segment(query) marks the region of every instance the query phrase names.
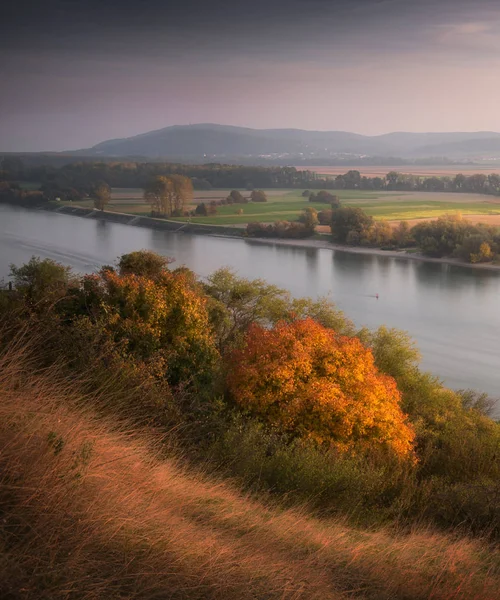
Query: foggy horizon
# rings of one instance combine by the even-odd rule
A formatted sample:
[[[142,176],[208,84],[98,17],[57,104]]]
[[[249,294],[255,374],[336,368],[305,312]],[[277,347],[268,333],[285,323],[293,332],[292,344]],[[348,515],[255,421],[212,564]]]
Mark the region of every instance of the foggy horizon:
[[[220,0],[208,4],[192,0],[175,7],[159,0],[117,2],[47,0],[42,6],[30,0],[21,0],[9,8],[0,25],[0,72],[5,83],[0,99],[0,151],[57,151],[85,149],[108,139],[125,138],[175,125],[207,123],[262,129],[296,129],[351,132],[371,136],[395,132],[500,132],[500,116],[496,104],[500,58],[500,8],[495,0],[479,0],[472,6],[467,0],[352,0],[277,0],[225,3]]]

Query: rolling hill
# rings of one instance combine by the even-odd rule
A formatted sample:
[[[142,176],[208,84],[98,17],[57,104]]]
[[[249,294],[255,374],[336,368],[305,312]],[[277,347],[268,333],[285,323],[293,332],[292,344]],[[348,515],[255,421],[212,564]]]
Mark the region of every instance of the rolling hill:
[[[500,158],[500,133],[489,132],[423,133],[396,132],[377,136],[368,136],[342,131],[310,131],[295,129],[256,129],[210,124],[172,126],[131,137],[104,141],[88,149],[78,150],[75,154],[99,157],[142,157],[152,159],[203,161],[231,161],[242,159],[300,161],[316,161],[339,158],[384,157],[398,157],[408,159],[431,157],[440,157],[452,159]]]

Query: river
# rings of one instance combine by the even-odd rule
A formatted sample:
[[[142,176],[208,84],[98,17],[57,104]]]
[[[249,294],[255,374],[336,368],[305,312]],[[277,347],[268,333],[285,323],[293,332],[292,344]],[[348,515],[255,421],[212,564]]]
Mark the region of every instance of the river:
[[[91,272],[103,265],[113,263],[119,255],[136,249],[147,248],[175,258],[177,265],[184,264],[203,277],[222,266],[231,266],[243,277],[254,278],[259,277],[289,290],[296,296],[311,296],[328,295],[358,326],[365,325],[373,328],[383,324],[408,331],[416,341],[423,357],[422,367],[438,376],[451,388],[474,388],[500,398],[500,273],[442,264],[428,263],[398,258],[353,254],[325,249],[294,247],[224,238],[171,233],[36,210],[30,210],[0,205],[0,278],[6,277],[11,263],[20,265],[33,255],[52,258],[83,272]]]

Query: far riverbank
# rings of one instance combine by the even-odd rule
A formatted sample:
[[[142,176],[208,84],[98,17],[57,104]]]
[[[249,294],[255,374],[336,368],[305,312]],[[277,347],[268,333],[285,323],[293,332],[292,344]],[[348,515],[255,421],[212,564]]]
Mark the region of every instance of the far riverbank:
[[[243,238],[245,239],[260,243],[300,247],[319,248],[355,254],[373,255],[378,256],[400,258],[425,262],[441,264],[449,264],[462,267],[466,267],[474,269],[500,271],[500,265],[496,265],[492,263],[468,263],[452,258],[432,258],[416,252],[408,252],[405,250],[382,250],[377,248],[353,246],[347,246],[317,239],[310,239],[288,240],[268,238]]]
[[[209,225],[194,223],[189,223],[109,211],[102,211],[76,206],[59,206],[51,204],[47,209],[54,212],[86,218],[109,221],[139,227],[144,227],[178,233],[184,233],[245,240],[261,244],[327,249],[354,254],[359,254],[398,258],[431,263],[447,264],[479,270],[500,271],[500,266],[492,263],[469,263],[453,258],[432,258],[417,252],[409,252],[405,250],[382,250],[378,248],[340,245],[327,240],[315,239],[289,239],[245,237],[241,228],[218,225]]]

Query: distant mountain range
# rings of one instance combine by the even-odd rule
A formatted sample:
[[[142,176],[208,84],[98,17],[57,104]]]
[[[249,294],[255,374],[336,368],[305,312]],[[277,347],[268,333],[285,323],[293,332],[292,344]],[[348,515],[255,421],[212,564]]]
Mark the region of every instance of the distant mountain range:
[[[211,124],[195,124],[197,125],[173,126],[127,138],[104,141],[91,148],[76,151],[72,154],[100,157],[142,157],[151,159],[184,160],[209,162],[234,161],[240,159],[260,161],[284,161],[290,163],[342,159],[369,157],[396,157],[410,160],[434,157],[440,157],[455,160],[500,158],[500,132],[415,133],[396,132],[377,136],[367,136],[341,131],[310,131],[295,129],[257,129]]]

